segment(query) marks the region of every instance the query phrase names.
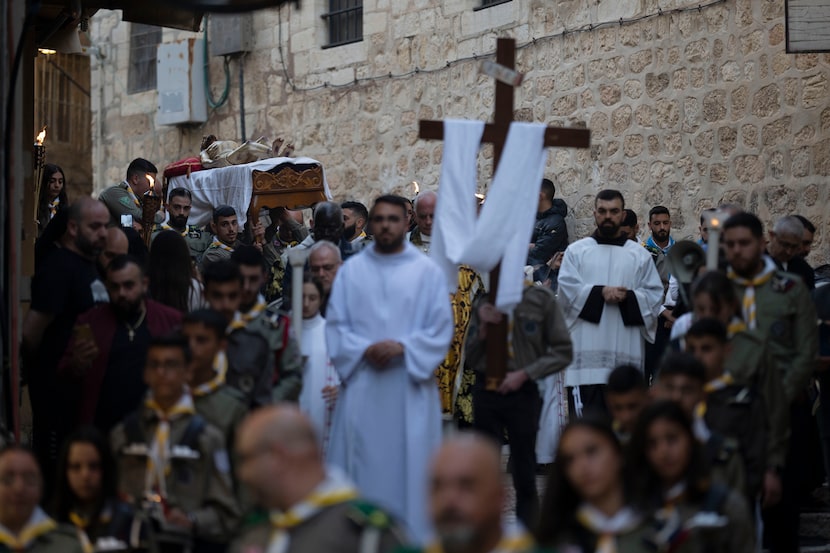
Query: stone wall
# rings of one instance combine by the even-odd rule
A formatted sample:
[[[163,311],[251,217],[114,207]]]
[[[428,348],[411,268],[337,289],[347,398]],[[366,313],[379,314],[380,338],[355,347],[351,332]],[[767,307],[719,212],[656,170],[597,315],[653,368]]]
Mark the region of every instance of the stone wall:
[[[256,51],[246,56],[246,125],[249,136],[283,136],[296,143],[298,153],[322,160],[336,198],[367,201],[387,190],[411,194],[411,180],[436,188],[441,162],[441,143],[418,140],[418,118],[490,118],[493,113],[493,80],[478,74],[478,61],[450,61],[493,52],[497,36],[514,36],[521,46],[516,63],[527,76],[516,92],[516,119],[559,125],[587,125],[593,134],[591,150],[552,150],[547,171],[574,212],[580,234],[590,231],[593,194],[604,186],[623,189],[628,203],[643,219],[651,205],[664,204],[672,210],[676,238],[695,236],[699,211],[720,202],[736,202],[756,212],[767,224],[782,214],[801,213],[825,229],[830,220],[830,189],[825,183],[830,170],[830,54],[786,54],[785,50],[784,0],[733,0],[685,13],[667,13],[691,3],[683,0],[516,0],[474,12],[479,0],[364,0],[364,41],[325,50],[324,0],[305,0],[301,10],[265,11],[255,17]],[[102,101],[93,100],[94,119],[101,118],[102,140],[96,141],[96,190],[120,179],[130,159],[141,154],[162,165],[196,152],[203,133],[233,139],[239,135],[238,90],[232,88],[230,104],[216,111],[203,128],[154,127],[155,92],[125,95],[129,33],[118,12],[99,12],[93,19],[93,40],[108,45],[109,55],[100,68],[93,64],[93,90],[102,89]],[[665,14],[634,23],[560,35],[565,30],[659,12]],[[816,264],[830,261],[830,238],[820,229],[811,261]],[[491,149],[482,149],[480,189],[486,188]],[[211,61],[211,81],[219,88],[220,61]],[[165,30],[164,41],[188,35]],[[384,78],[411,72],[406,78]]]

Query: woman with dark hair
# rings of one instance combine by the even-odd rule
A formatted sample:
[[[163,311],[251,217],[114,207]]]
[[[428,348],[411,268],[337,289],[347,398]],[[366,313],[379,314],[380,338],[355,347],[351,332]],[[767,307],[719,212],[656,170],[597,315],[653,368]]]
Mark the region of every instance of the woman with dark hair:
[[[149,294],[151,298],[165,305],[186,313],[201,307],[201,298],[202,294],[201,285],[194,277],[189,248],[186,241],[176,230],[165,230],[157,234],[152,243],[149,258],[148,270],[149,284]]]
[[[65,187],[65,179],[63,170],[58,165],[52,164],[45,164],[43,168],[42,176],[38,201],[37,221],[38,225],[38,235],[40,235],[52,219],[59,211],[64,209],[68,206],[68,202]]]
[[[570,422],[562,432],[541,509],[540,522],[536,534],[540,546],[580,551],[586,553],[597,551],[623,551],[627,553],[651,552],[644,538],[647,527],[647,519],[629,506],[623,472],[624,459],[620,443],[609,425],[599,419],[582,418]]]
[[[96,543],[103,540],[113,544],[115,539],[123,544],[121,548],[112,550],[126,550],[133,524],[132,509],[117,498],[116,486],[117,481],[115,464],[104,438],[96,428],[87,426],[79,429],[65,441],[58,460],[58,484],[54,500],[53,515],[57,522],[74,525],[85,551],[93,551]]]
[[[660,401],[643,410],[631,439],[628,462],[635,504],[641,511],[654,511],[655,539],[658,550],[675,551],[682,546],[684,551],[697,551],[709,553],[752,553],[755,549],[755,535],[745,500],[740,493],[712,480],[702,446],[695,437],[691,422],[682,408],[674,402]]]

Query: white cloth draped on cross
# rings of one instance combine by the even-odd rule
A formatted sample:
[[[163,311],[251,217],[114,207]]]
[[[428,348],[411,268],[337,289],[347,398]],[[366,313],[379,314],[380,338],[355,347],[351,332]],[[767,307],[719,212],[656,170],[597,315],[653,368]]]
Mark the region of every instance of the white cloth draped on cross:
[[[480,215],[476,213],[477,158],[485,123],[479,121],[445,120],[444,125],[444,152],[430,255],[444,271],[449,292],[454,292],[457,286],[459,265],[466,264],[484,274],[502,263],[495,307],[508,314],[521,299],[524,280],[523,271],[537,211],[539,188],[543,175],[546,158],[544,145],[546,125],[530,123],[511,123],[500,161]]]

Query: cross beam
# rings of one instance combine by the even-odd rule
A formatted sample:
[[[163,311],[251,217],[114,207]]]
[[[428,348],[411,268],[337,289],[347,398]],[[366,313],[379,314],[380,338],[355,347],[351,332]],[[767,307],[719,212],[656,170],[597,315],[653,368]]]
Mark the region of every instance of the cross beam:
[[[497,170],[510,125],[513,120],[514,89],[512,85],[496,79],[494,122],[485,125],[481,143],[493,143],[494,151],[493,174]],[[486,380],[486,390],[497,390],[506,375],[508,326],[506,317],[502,317],[500,323],[488,324],[486,348],[487,359]],[[590,131],[586,129],[548,127],[545,133],[544,147],[565,147],[586,148],[590,147]],[[510,38],[498,38],[495,63],[509,70],[515,70],[515,40]],[[439,140],[443,139],[443,121],[421,120],[419,124],[419,135],[420,139]],[[500,265],[490,273],[489,300],[494,304],[500,273]],[[525,183],[538,187],[541,183]]]

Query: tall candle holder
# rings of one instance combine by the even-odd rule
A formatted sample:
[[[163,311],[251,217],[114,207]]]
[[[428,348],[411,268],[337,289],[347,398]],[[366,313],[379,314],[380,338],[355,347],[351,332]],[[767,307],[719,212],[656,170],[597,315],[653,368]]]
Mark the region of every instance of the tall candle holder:
[[[144,193],[142,200],[142,235],[146,246],[149,248],[152,236],[156,213],[159,211],[161,204],[161,196],[155,192],[154,183],[154,179],[149,173],[146,176],[150,183],[150,187],[148,191]]]
[[[46,152],[44,143],[46,136],[46,127],[45,125],[36,138],[33,147],[33,165],[35,197],[34,198],[34,218],[37,222],[42,182],[42,177]]]

